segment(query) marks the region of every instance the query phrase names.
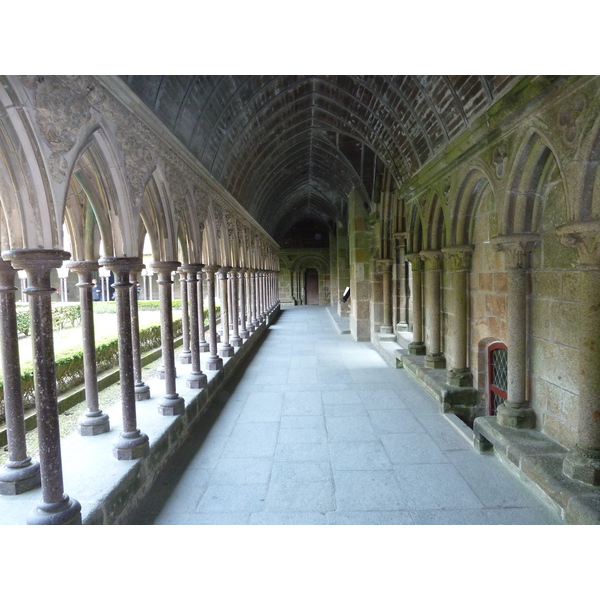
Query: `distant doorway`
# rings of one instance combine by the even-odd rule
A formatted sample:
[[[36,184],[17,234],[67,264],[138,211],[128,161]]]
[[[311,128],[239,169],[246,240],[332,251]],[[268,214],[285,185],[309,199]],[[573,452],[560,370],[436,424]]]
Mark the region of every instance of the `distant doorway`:
[[[317,269],[312,268],[307,268],[305,275],[306,303],[306,304],[311,305],[319,305],[319,292],[318,273]]]

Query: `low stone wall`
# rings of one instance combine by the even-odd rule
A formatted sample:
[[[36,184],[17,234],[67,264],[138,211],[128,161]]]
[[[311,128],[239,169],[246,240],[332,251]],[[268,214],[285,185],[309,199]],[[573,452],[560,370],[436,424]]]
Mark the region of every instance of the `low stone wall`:
[[[112,447],[122,430],[121,406],[118,404],[107,409],[111,424],[111,431],[94,437],[73,434],[61,441],[65,493],[82,504],[82,524],[125,524],[145,497],[160,474],[169,467],[169,461],[201,421],[208,408],[217,400],[225,385],[233,381],[246,361],[252,356],[271,325],[279,316],[280,310],[278,306],[267,316],[267,321],[256,329],[231,358],[224,358],[224,367],[217,371],[204,371],[209,379],[207,387],[199,391],[185,387],[185,378],[192,365],[177,364],[177,392],[185,401],[186,413],[175,417],[159,415],[158,408],[164,389],[164,380],[149,379],[144,382],[150,386],[152,398],[136,402],[137,427],[150,438],[150,451],[146,458],[129,461],[118,461],[112,455]],[[17,496],[0,496],[0,525],[24,524],[30,511],[41,501],[41,490],[37,489]]]

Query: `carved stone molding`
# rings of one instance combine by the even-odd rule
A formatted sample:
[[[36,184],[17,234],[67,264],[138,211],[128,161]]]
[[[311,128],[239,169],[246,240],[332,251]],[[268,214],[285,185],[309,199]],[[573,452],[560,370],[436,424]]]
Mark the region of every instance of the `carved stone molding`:
[[[581,222],[574,222],[558,227],[555,231],[563,245],[569,247],[574,247],[578,250],[579,256],[579,265],[591,268],[600,268],[600,221],[583,221]]]

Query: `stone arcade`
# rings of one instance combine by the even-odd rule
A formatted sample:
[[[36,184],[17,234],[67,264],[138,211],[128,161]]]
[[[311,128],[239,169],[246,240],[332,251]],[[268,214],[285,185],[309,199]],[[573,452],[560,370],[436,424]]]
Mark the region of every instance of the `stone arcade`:
[[[41,488],[40,502],[20,523],[119,523],[143,496],[236,367],[237,356],[249,355],[283,305],[326,304],[347,320],[354,340],[372,342],[394,367],[405,368],[439,402],[440,412],[453,413],[472,429],[474,451],[495,451],[557,505],[566,523],[598,523],[600,516],[600,173],[600,77],[585,76],[253,76],[22,76],[2,76],[0,91],[0,309],[3,386],[2,412],[7,430],[9,460],[0,474],[0,500]],[[112,280],[117,309],[122,426],[108,454],[118,463],[131,465],[120,490],[82,517],[82,503],[63,484],[51,313],[58,268],[73,271],[60,290],[81,303],[84,337],[86,414],[78,429],[82,437],[101,439],[112,427],[98,400],[92,312],[92,279]],[[17,275],[25,284],[32,324],[40,464],[27,455],[18,353],[15,349]],[[141,377],[136,291],[140,280],[145,291],[154,275],[160,303],[163,390],[150,390]],[[182,362],[192,365],[186,383],[190,395],[177,392],[172,306],[175,280],[184,305]],[[140,400],[161,395],[156,419],[166,424],[157,443],[137,417]],[[205,302],[210,316],[207,332],[198,322]],[[144,241],[150,241],[153,261],[143,264]],[[208,352],[207,373],[201,372],[200,353]],[[220,325],[215,311],[215,297],[220,298]],[[348,302],[340,301],[347,286],[351,290]]]

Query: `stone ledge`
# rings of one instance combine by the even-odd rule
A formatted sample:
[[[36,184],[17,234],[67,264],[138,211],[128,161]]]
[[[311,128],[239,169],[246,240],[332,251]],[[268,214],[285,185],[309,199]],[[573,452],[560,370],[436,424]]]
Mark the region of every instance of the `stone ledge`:
[[[150,452],[146,458],[129,461],[119,461],[112,457],[112,446],[122,430],[121,404],[107,408],[106,413],[110,415],[111,430],[103,435],[82,437],[75,432],[61,441],[65,493],[81,503],[83,524],[124,524],[151,488],[153,484],[190,433],[198,426],[209,407],[218,402],[224,386],[235,379],[245,360],[251,356],[271,325],[279,318],[280,310],[277,306],[267,317],[266,321],[257,328],[231,358],[226,358],[222,369],[211,372],[205,371],[209,379],[207,387],[200,391],[187,388],[184,381],[192,365],[177,365],[177,392],[185,401],[185,413],[174,417],[158,415],[158,406],[162,397],[162,392],[155,392],[151,399],[136,402],[138,428],[150,438]],[[41,488],[15,496],[0,496],[0,525],[25,525],[28,514],[41,500]],[[164,381],[149,379],[145,382],[154,390],[164,390]]]
[[[446,383],[447,369],[436,369],[424,366],[425,356],[402,353],[402,365],[406,370],[426,391],[432,395],[440,405],[441,413],[454,413],[468,423],[472,422],[475,417],[477,406],[480,400],[478,391],[471,387],[460,387],[452,386]]]
[[[513,429],[498,425],[496,417],[479,417],[474,422],[475,446],[481,452],[493,450],[512,470],[550,506],[563,521],[569,524],[590,525],[600,524],[600,489],[573,480],[562,473],[562,463],[568,451],[565,447],[553,441],[538,430]]]
[[[330,306],[327,307],[328,312],[339,334],[350,334],[349,319],[348,317],[342,317],[338,315],[334,307]]]

